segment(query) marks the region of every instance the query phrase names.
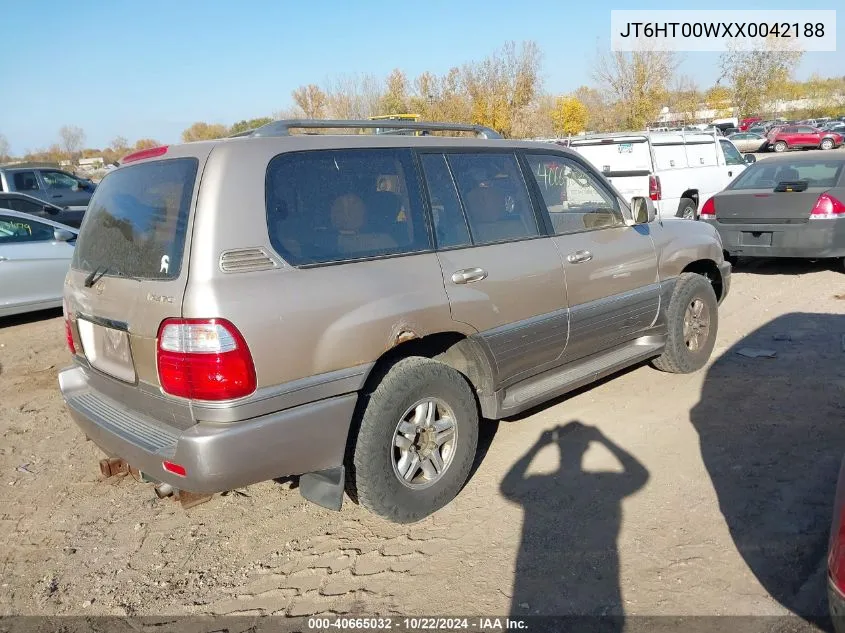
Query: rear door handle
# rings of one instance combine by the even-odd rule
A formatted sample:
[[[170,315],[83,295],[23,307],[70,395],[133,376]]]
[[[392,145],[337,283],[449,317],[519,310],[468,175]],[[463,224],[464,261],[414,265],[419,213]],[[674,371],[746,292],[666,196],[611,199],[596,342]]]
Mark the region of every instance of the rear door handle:
[[[731,177],[732,175],[732,171],[728,171],[728,176]]]
[[[480,281],[486,278],[488,274],[487,271],[481,268],[476,267],[474,268],[469,268],[460,270],[453,273],[451,277],[452,282],[456,284],[465,284]]]
[[[567,260],[571,263],[581,263],[586,262],[591,260],[593,256],[591,252],[586,250],[580,250],[568,255]]]

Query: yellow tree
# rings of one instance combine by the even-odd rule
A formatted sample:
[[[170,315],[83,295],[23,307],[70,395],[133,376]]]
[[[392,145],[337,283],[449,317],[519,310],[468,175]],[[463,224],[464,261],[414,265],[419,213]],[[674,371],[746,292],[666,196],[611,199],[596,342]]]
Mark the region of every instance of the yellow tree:
[[[673,51],[653,50],[638,50],[630,52],[616,51],[597,54],[593,69],[593,76],[600,88],[610,93],[622,114],[623,124],[627,129],[636,130],[641,129],[656,118],[668,94],[668,83],[678,65],[678,59]]]
[[[310,84],[305,86],[301,86],[292,92],[292,96],[296,104],[302,111],[306,118],[313,119],[324,118],[327,104],[327,98],[325,92],[318,86],[314,84]]]
[[[406,75],[398,68],[391,72],[386,81],[386,91],[381,97],[379,106],[380,114],[397,114],[406,112],[408,109],[408,81]]]
[[[136,142],[134,150],[150,149],[156,147],[158,147],[162,144],[158,141],[150,138],[140,139]]]
[[[220,124],[210,124],[203,122],[196,122],[187,129],[183,131],[181,137],[183,142],[189,142],[207,140],[211,140],[225,137],[228,133],[228,128]]]
[[[728,88],[720,85],[714,85],[705,92],[704,98],[706,107],[715,112],[715,118],[731,116],[732,112],[731,100],[732,94]]]
[[[575,97],[569,96],[561,96],[556,99],[551,115],[554,130],[557,134],[564,135],[570,135],[585,131],[588,119],[589,113],[585,105]]]

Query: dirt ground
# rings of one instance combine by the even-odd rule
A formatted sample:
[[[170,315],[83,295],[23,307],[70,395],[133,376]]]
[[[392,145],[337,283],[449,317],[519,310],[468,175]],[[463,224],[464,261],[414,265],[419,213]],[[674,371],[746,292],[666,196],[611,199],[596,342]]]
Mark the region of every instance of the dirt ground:
[[[338,514],[304,502],[291,482],[268,482],[222,496],[186,512],[173,501],[156,499],[152,486],[127,478],[102,481],[96,465],[101,454],[68,419],[57,388],[56,371],[68,362],[60,314],[51,313],[0,321],[0,542],[0,614],[307,614],[324,613],[461,615],[481,614],[774,615],[796,612],[808,616],[825,612],[823,563],[836,476],[845,448],[845,276],[824,263],[754,263],[735,270],[731,294],[721,308],[718,342],[711,365],[694,375],[675,376],[641,366],[513,420],[486,424],[481,435],[482,453],[476,472],[457,499],[432,517],[407,527],[388,524],[347,501]],[[775,358],[748,358],[736,352],[744,347],[776,351]]]

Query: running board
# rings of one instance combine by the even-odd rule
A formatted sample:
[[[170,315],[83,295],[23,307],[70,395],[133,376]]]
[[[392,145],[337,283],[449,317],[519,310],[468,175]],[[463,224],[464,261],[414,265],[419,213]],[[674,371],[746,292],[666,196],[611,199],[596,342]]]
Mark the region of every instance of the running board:
[[[500,404],[499,417],[506,417],[514,415],[578,388],[592,383],[601,378],[637,363],[659,355],[665,346],[665,335],[650,335],[641,337],[623,346],[597,356],[588,357],[532,377],[505,389]]]

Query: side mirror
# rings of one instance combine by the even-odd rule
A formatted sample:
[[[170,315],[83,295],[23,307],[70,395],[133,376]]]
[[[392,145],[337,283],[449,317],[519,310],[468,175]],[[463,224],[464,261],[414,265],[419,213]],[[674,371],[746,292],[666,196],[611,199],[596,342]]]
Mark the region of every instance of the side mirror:
[[[650,223],[655,220],[656,214],[652,199],[638,196],[633,198],[631,204],[632,213],[635,224],[645,224]]]
[[[76,234],[70,231],[63,229],[58,229],[58,228],[54,230],[54,237],[55,241],[62,242],[67,242],[73,240],[76,236]]]
[[[43,211],[48,214],[53,215],[57,215],[61,212],[60,211],[59,209],[50,205],[44,205],[43,207]]]
[[[755,155],[748,153],[750,154],[745,154],[743,157],[746,164],[752,164],[756,162],[757,160]]]

